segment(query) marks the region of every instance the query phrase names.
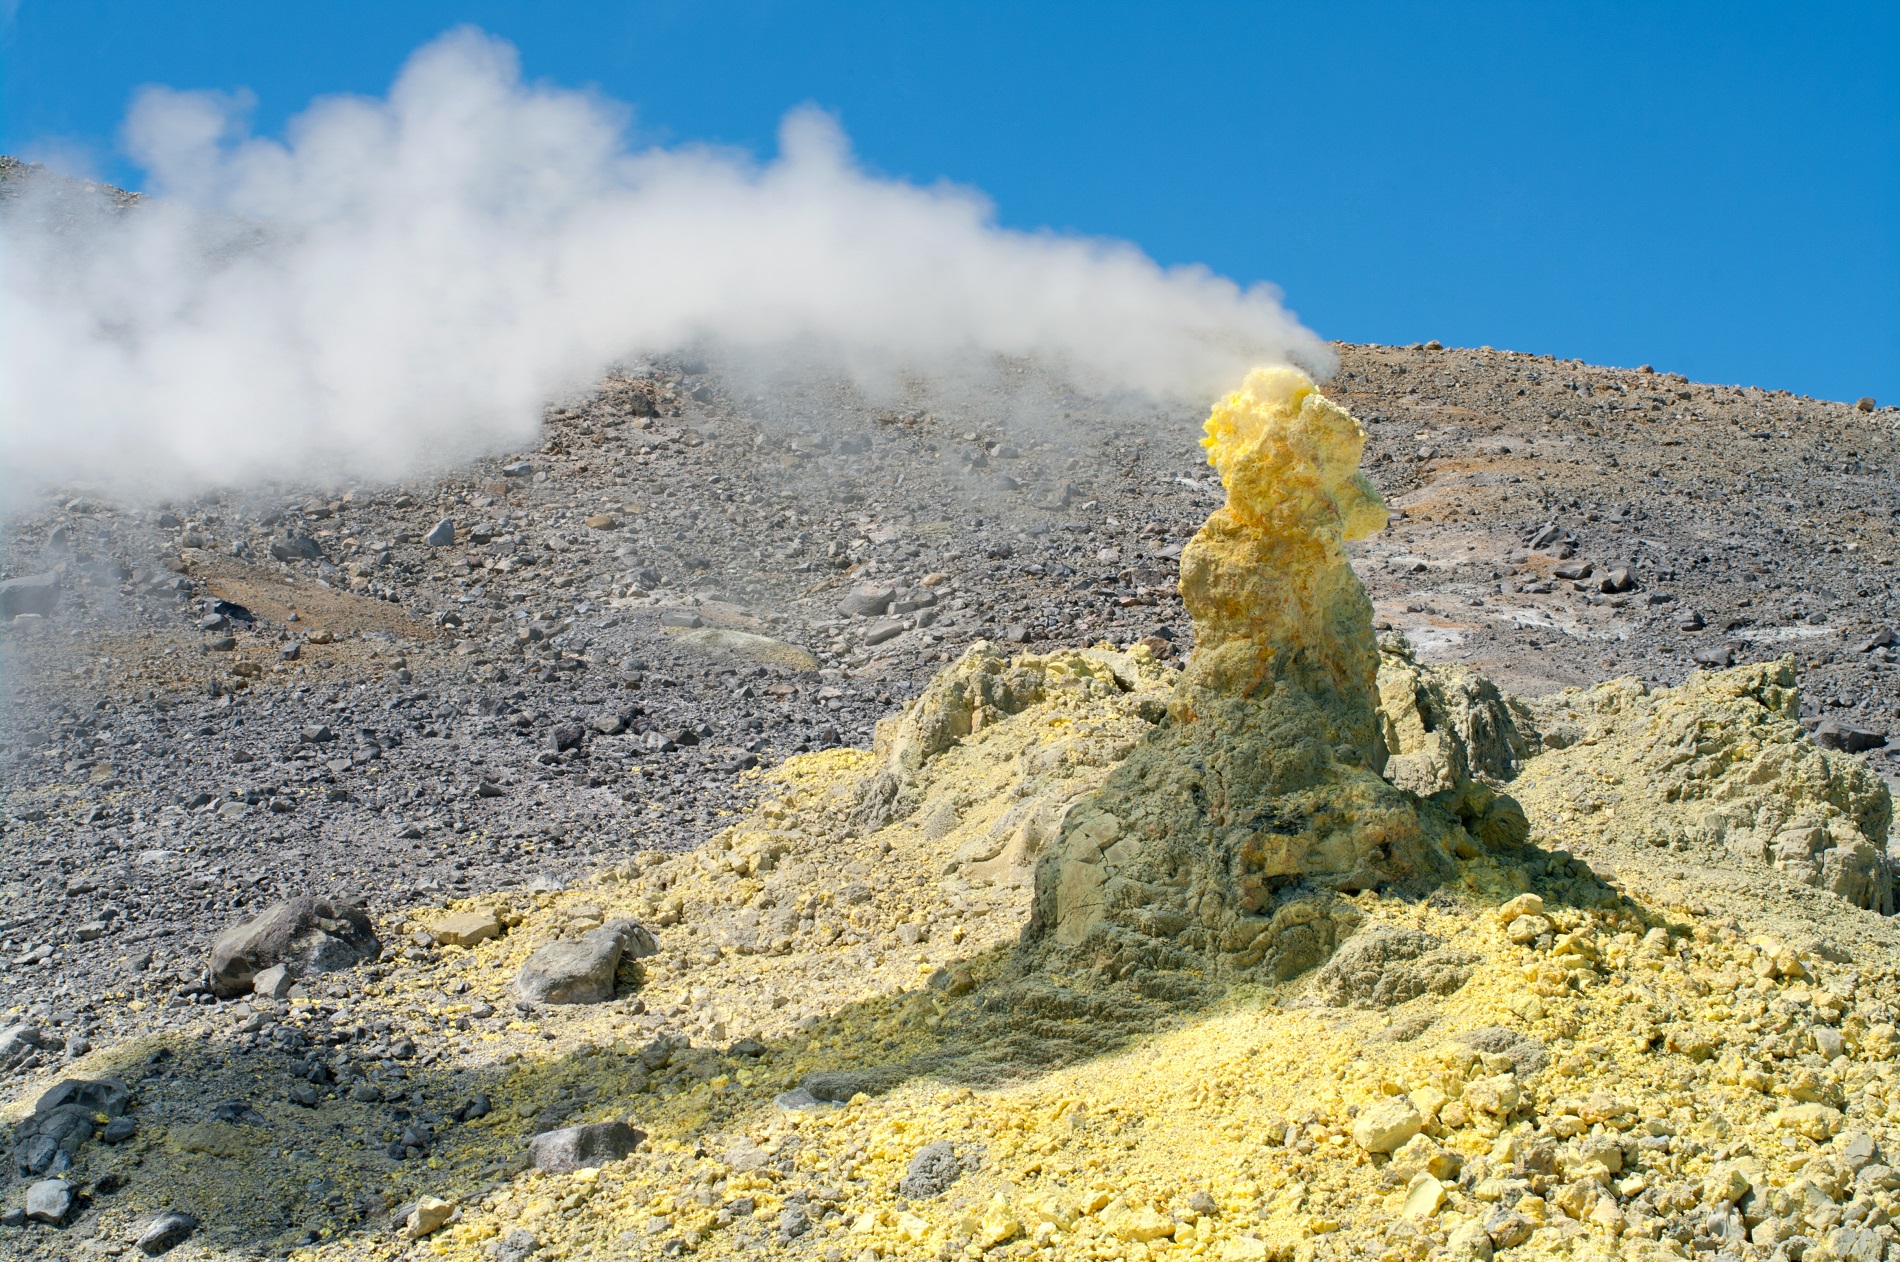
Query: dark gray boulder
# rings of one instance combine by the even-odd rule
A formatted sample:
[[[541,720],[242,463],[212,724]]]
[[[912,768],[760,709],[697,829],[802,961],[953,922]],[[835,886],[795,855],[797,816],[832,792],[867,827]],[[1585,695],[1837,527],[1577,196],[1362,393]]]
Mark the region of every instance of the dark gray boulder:
[[[42,1114],[63,1106],[77,1105],[93,1113],[103,1113],[109,1118],[121,1116],[130,1104],[131,1093],[127,1084],[116,1078],[85,1079],[73,1078],[60,1081],[41,1095],[34,1105],[34,1114]]]
[[[578,1125],[545,1132],[530,1139],[529,1156],[536,1169],[549,1172],[567,1172],[600,1165],[629,1156],[646,1137],[646,1133],[622,1121]]]
[[[6,620],[22,614],[49,616],[57,607],[60,595],[60,582],[58,573],[49,572],[0,581],[0,620]]]
[[[103,1128],[110,1132],[113,1125],[126,1120],[122,1117],[130,1103],[131,1092],[124,1082],[112,1078],[63,1080],[40,1095],[31,1114],[15,1125],[13,1132],[13,1160],[21,1176],[36,1176],[61,1167],[55,1166],[60,1153],[74,1154]]]
[[[533,1003],[568,1004],[605,1002],[614,996],[614,977],[622,958],[640,959],[655,953],[657,946],[649,932],[630,919],[616,919],[575,939],[552,943],[535,951],[523,965],[514,983],[518,999]]]
[[[378,956],[382,949],[364,909],[356,904],[304,896],[276,904],[257,917],[223,931],[213,943],[209,961],[214,993],[229,999],[251,992],[258,973],[281,963],[298,976],[336,971]]]
[[[159,1214],[149,1223],[137,1238],[137,1247],[148,1256],[158,1256],[184,1243],[195,1231],[200,1222],[194,1216],[182,1212],[168,1211]]]

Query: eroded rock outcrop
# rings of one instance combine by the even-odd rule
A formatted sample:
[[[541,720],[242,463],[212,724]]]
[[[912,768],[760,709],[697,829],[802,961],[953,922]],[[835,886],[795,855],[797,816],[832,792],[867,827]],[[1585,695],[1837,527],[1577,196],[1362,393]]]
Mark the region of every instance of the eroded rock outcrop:
[[[1387,753],[1385,776],[1391,783],[1424,797],[1452,791],[1473,780],[1499,787],[1513,778],[1525,761],[1542,751],[1543,743],[1529,706],[1479,673],[1457,664],[1430,666],[1418,663],[1406,637],[1393,631],[1380,638],[1381,657],[1377,679],[1382,735]]]

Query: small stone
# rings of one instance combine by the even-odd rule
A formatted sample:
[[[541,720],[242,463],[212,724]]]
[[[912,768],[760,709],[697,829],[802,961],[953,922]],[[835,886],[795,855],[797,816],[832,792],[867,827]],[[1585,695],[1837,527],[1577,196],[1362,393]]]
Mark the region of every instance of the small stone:
[[[1444,1185],[1436,1178],[1428,1174],[1419,1174],[1411,1180],[1400,1210],[1401,1216],[1414,1221],[1422,1221],[1435,1216],[1446,1200],[1447,1194]]]
[[[127,1115],[111,1119],[101,1133],[99,1138],[108,1145],[117,1145],[135,1136],[138,1128],[135,1120]]]
[[[1371,1153],[1392,1153],[1423,1129],[1424,1119],[1417,1109],[1403,1097],[1386,1097],[1364,1107],[1353,1122],[1353,1138],[1362,1149]]]
[[[1734,651],[1727,643],[1697,648],[1692,654],[1692,658],[1697,664],[1715,669],[1726,669],[1734,665]]]
[[[899,1195],[910,1201],[926,1200],[942,1194],[962,1175],[963,1167],[950,1142],[940,1140],[924,1146],[913,1157],[899,1186]]]
[[[56,1225],[62,1224],[73,1206],[76,1185],[64,1179],[54,1178],[39,1181],[31,1185],[27,1192],[25,1211],[27,1217],[35,1221]]]
[[[1836,1147],[1841,1159],[1857,1174],[1876,1160],[1879,1154],[1878,1145],[1867,1132],[1857,1130],[1844,1133],[1839,1137]]]
[[[547,1172],[568,1172],[621,1159],[629,1155],[646,1137],[645,1133],[622,1121],[579,1125],[550,1131],[535,1136],[529,1142],[529,1156],[535,1168]]]
[[[16,1163],[22,1177],[44,1174],[60,1150],[58,1140],[48,1134],[32,1135],[21,1144],[16,1154]]]
[[[269,547],[270,554],[275,560],[287,562],[301,560],[318,560],[322,555],[321,548],[314,540],[304,535],[291,533],[273,540]]]
[[[1484,1223],[1472,1219],[1462,1224],[1453,1231],[1446,1244],[1446,1255],[1461,1262],[1488,1262],[1493,1257],[1494,1243]]]
[[[609,530],[617,528],[619,524],[618,520],[610,514],[601,513],[587,517],[585,523],[589,528],[599,530]]]
[[[700,616],[688,610],[675,609],[663,611],[661,617],[661,626],[687,629],[698,629],[705,625]]]
[[[777,1222],[777,1234],[780,1242],[788,1242],[804,1235],[810,1230],[812,1224],[806,1207],[801,1203],[788,1203],[781,1209]]]
[[[1498,923],[1506,925],[1523,916],[1540,916],[1545,908],[1542,897],[1533,893],[1525,893],[1512,898],[1497,909],[1494,916]]]
[[[1870,413],[1876,410],[1876,399],[1871,396],[1863,396],[1856,400],[1855,409],[1862,413]]]
[[[1843,1116],[1839,1110],[1819,1103],[1805,1103],[1776,1110],[1770,1120],[1777,1126],[1794,1131],[1818,1143],[1825,1141],[1840,1131]]]
[[[533,466],[527,461],[518,461],[502,466],[501,471],[504,477],[515,478],[530,476],[533,472]]]
[[[403,1234],[405,1238],[413,1240],[424,1238],[443,1227],[455,1213],[455,1207],[449,1202],[433,1196],[426,1195],[420,1198],[409,1215]]]
[[[837,1107],[835,1102],[821,1100],[807,1088],[800,1087],[794,1090],[780,1093],[774,1097],[773,1106],[781,1111],[794,1112],[821,1111]]]
[[[259,972],[253,981],[253,992],[263,998],[274,1000],[282,1000],[297,981],[285,965],[278,964]]]
[[[891,585],[858,585],[840,602],[839,611],[848,616],[876,616],[884,614],[889,608],[895,596],[895,590]]]
[[[468,948],[484,941],[501,937],[504,929],[494,911],[466,911],[452,914],[431,925],[430,931],[439,944]]]
[[[167,1211],[156,1216],[137,1238],[137,1247],[148,1256],[157,1256],[165,1253],[186,1241],[199,1225],[199,1220],[189,1214],[176,1211]]]
[[[866,644],[874,646],[883,643],[904,633],[906,629],[904,622],[894,619],[881,619],[870,624],[864,632],[863,639]]]

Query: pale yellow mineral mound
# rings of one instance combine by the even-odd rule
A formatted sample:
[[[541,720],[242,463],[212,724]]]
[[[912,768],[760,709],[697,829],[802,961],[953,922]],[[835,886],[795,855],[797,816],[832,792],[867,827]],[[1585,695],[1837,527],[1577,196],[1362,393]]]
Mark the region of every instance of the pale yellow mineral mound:
[[[1884,783],[1859,758],[1817,747],[1800,727],[1794,663],[1785,659],[1696,676],[1676,688],[1653,688],[1629,678],[1541,698],[1534,706],[1548,752],[1526,764],[1510,789],[1539,823],[1568,843],[1612,839],[1733,862],[1832,892],[1856,906],[1889,914],[1894,910],[1894,873],[1887,846],[1893,804]]]

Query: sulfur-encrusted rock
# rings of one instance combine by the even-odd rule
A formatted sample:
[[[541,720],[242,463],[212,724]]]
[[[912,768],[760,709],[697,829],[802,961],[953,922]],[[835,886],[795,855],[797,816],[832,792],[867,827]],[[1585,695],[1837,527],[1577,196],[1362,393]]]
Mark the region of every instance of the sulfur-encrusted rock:
[[[1425,797],[1449,791],[1475,779],[1500,787],[1514,777],[1523,763],[1543,750],[1531,709],[1521,700],[1503,692],[1481,674],[1459,665],[1428,666],[1416,662],[1410,642],[1394,631],[1380,638],[1381,656],[1377,679],[1381,726],[1387,757],[1384,774],[1391,783]]]
[[[1125,652],[1102,647],[1005,658],[988,642],[978,641],[951,668],[939,673],[903,714],[879,723],[874,751],[875,769],[859,787],[852,813],[854,826],[868,830],[913,815],[922,822],[924,837],[950,849],[944,872],[974,887],[1026,887],[1032,883],[1034,867],[1058,835],[1069,812],[1087,797],[1165,713],[1166,681],[1172,674],[1142,645]],[[1007,782],[984,787],[943,774],[935,761],[961,743],[971,741],[1023,752],[1010,762]],[[764,854],[784,847],[769,835],[743,838],[734,852]],[[1087,714],[1089,722],[1071,725],[1069,717]]]
[[[1424,1118],[1410,1102],[1401,1097],[1391,1097],[1376,1102],[1362,1109],[1353,1124],[1353,1138],[1360,1148],[1370,1153],[1389,1154],[1403,1146],[1424,1128]]]
[[[440,1198],[426,1195],[418,1200],[406,1220],[403,1234],[406,1239],[418,1240],[434,1233],[447,1223],[456,1210],[453,1204]]]
[[[1030,940],[1150,967],[1182,962],[1186,952],[1227,969],[1254,969],[1285,977],[1323,961],[1343,934],[1327,891],[1355,891],[1428,874],[1442,862],[1412,797],[1380,778],[1385,759],[1376,683],[1379,659],[1368,599],[1343,550],[1346,542],[1384,527],[1386,508],[1357,468],[1365,436],[1357,421],[1291,369],[1258,370],[1212,411],[1203,442],[1229,496],[1181,554],[1181,594],[1196,626],[1196,650],[1177,687],[1168,721],[1109,776],[1099,793],[1067,814],[1060,840],[1039,869]]]
[[[1362,1008],[1388,1008],[1423,995],[1448,995],[1465,984],[1479,960],[1475,954],[1448,947],[1443,940],[1416,929],[1363,931],[1349,939],[1315,977],[1315,986],[1332,1005]]]
[[[1892,865],[1886,851],[1893,803],[1881,778],[1853,756],[1816,747],[1800,727],[1794,662],[1786,658],[1712,674],[1697,673],[1677,688],[1652,688],[1635,679],[1618,679],[1587,690],[1573,689],[1535,702],[1540,725],[1571,725],[1590,741],[1545,753],[1526,764],[1511,793],[1544,820],[1663,847],[1699,851],[1713,860],[1728,854],[1838,895],[1853,905],[1889,914],[1894,910]]]
[[[463,947],[471,947],[483,941],[500,937],[504,928],[493,910],[480,910],[452,913],[431,925],[431,934],[442,944]]]

